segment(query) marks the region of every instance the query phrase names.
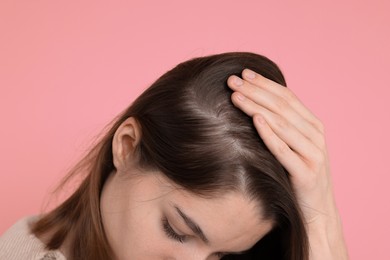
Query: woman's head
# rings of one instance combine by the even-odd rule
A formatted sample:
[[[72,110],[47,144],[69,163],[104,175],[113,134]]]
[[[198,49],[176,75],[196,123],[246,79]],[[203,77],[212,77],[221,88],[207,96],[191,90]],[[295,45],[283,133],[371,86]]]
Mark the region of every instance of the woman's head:
[[[243,215],[238,215],[232,225],[248,224],[245,228],[263,230],[258,232],[257,240],[269,233],[246,256],[252,255],[256,259],[266,254],[271,254],[274,259],[278,257],[288,259],[305,259],[307,255],[307,239],[300,212],[288,178],[288,174],[266,147],[253,126],[252,119],[235,107],[231,101],[232,92],[227,85],[227,78],[231,75],[239,76],[244,68],[248,68],[282,85],[286,85],[283,75],[275,64],[263,56],[251,53],[225,53],[190,60],[180,64],[163,75],[144,92],[116,121],[108,133],[83,162],[89,174],[76,193],[67,201],[57,209],[57,213],[66,214],[66,208],[72,206],[82,210],[89,229],[95,237],[95,244],[106,242],[105,230],[110,239],[120,240],[103,225],[98,209],[105,199],[103,190],[116,173],[122,181],[122,188],[134,197],[130,190],[144,181],[138,180],[159,180],[162,188],[168,186],[183,198],[190,196],[196,205],[200,201],[209,202],[209,207],[215,208],[219,205],[227,211],[219,217],[224,220],[228,219],[227,213],[242,211]],[[246,232],[247,245],[253,245],[256,235]],[[76,228],[78,220],[74,214],[66,224]],[[57,228],[58,239],[66,232]],[[46,224],[51,224],[55,229],[55,224],[46,217]],[[257,219],[249,223],[244,217]],[[244,260],[245,255],[235,257]],[[247,206],[240,209],[240,203]],[[57,222],[62,218],[57,214]],[[193,210],[192,215],[200,214]],[[206,211],[201,205],[199,210]],[[103,212],[103,218],[109,215]],[[82,199],[76,203],[76,198]],[[177,207],[170,205],[177,211]],[[220,237],[224,234],[215,234]]]

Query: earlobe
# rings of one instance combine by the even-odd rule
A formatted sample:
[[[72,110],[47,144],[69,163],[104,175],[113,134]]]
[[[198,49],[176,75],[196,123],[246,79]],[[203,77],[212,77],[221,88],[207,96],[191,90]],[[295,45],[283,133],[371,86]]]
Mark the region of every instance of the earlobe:
[[[135,155],[135,151],[141,137],[141,133],[139,125],[135,118],[129,117],[121,124],[115,133],[113,139],[112,145],[113,159],[114,165],[117,171],[121,171],[125,170],[132,164],[136,161]]]

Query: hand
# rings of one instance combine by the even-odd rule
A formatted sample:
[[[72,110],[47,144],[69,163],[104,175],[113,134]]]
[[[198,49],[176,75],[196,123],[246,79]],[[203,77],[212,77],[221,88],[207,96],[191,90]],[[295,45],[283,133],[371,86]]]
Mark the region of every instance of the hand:
[[[333,194],[330,174],[328,154],[324,134],[324,127],[321,121],[302,104],[291,90],[252,71],[245,69],[242,73],[242,79],[236,76],[230,76],[227,83],[234,92],[231,97],[234,105],[253,118],[255,127],[263,141],[276,158],[285,168],[288,172],[306,223],[311,247],[324,243],[331,243],[334,236],[340,237],[345,257],[339,258],[343,253],[339,253],[335,259],[347,259],[340,221]]]

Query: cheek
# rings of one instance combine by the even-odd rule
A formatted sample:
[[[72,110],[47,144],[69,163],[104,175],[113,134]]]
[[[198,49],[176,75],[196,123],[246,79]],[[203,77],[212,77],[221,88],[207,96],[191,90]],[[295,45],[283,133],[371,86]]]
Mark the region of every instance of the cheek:
[[[118,222],[121,223],[120,228],[115,229],[115,238],[112,245],[114,251],[117,256],[118,260],[149,259],[151,260],[171,257],[175,251],[176,243],[168,239],[165,235],[161,225],[161,214],[157,207],[139,207],[135,210],[129,211],[121,216]]]

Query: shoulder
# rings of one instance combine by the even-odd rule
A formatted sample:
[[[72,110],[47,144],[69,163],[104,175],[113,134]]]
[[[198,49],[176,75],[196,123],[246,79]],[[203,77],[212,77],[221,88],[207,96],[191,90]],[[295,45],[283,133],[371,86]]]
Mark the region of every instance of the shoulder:
[[[67,260],[58,250],[50,251],[46,250],[44,245],[35,235],[30,233],[29,223],[36,220],[39,216],[29,216],[21,219],[17,222],[4,233],[0,238],[0,260],[18,259],[35,260]]]

